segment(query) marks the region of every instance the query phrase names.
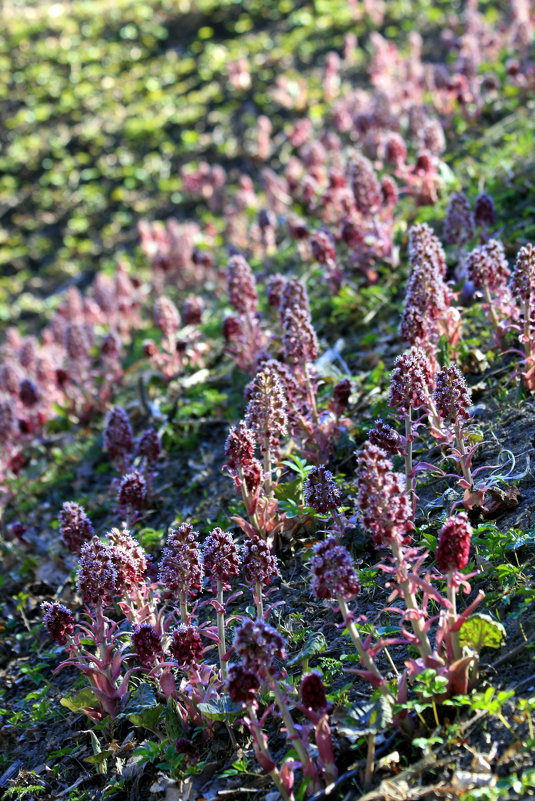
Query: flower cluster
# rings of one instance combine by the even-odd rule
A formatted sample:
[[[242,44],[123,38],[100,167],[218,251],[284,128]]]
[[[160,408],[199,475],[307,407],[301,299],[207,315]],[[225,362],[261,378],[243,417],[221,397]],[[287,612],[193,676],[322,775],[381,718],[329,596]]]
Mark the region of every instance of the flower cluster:
[[[140,587],[145,581],[148,566],[146,552],[133,537],[125,526],[121,529],[114,528],[107,535],[111,550],[111,558],[116,572],[116,590],[123,598],[139,591]]]
[[[276,556],[272,552],[267,542],[257,536],[246,541],[242,549],[241,557],[243,578],[248,585],[255,587],[257,583],[264,587],[268,587],[273,579],[280,577]]]
[[[442,573],[454,570],[460,571],[466,568],[469,558],[472,529],[465,513],[461,513],[453,517],[448,518],[440,532],[435,553],[435,558],[437,566]]]
[[[120,507],[131,512],[139,511],[145,506],[147,499],[147,484],[144,476],[140,471],[136,470],[123,476],[121,480],[118,492],[118,499]]]
[[[58,602],[44,602],[41,606],[43,613],[43,624],[51,639],[60,645],[64,645],[69,637],[72,637],[74,633],[74,619],[72,613],[63,605]]]
[[[69,550],[79,556],[82,545],[92,539],[94,535],[94,529],[92,524],[84,509],[74,502],[65,502],[63,505],[59,515],[60,527],[60,533],[64,543]]]
[[[347,600],[360,593],[360,584],[349,553],[345,547],[338,544],[335,537],[331,537],[323,542],[317,544],[314,548],[314,556],[310,563],[312,575],[312,593],[319,599],[336,599],[340,598]]]
[[[325,710],[328,705],[325,688],[322,680],[319,674],[314,671],[302,677],[300,688],[300,694],[302,703],[305,708],[316,711]]]
[[[323,514],[336,510],[340,504],[341,500],[340,492],[335,482],[332,473],[323,465],[311,468],[304,483],[303,492],[306,505],[312,508],[318,513]]]
[[[163,657],[162,639],[160,634],[150,622],[144,622],[133,627],[131,638],[133,647],[140,664],[144,667],[150,668]]]
[[[202,660],[204,647],[198,627],[182,624],[171,632],[171,639],[169,649],[171,654],[181,668],[196,668]]]
[[[444,226],[444,237],[447,243],[461,249],[474,237],[474,219],[469,200],[464,193],[460,192],[452,194],[449,201]]]
[[[223,590],[230,589],[232,581],[239,575],[240,556],[231,534],[215,527],[204,542],[202,551],[204,568],[214,590],[220,585]]]
[[[457,365],[452,365],[439,371],[436,376],[436,384],[433,397],[439,414],[444,420],[453,424],[469,418],[469,409],[471,405],[471,396],[463,375]]]
[[[134,439],[132,427],[127,413],[123,408],[116,406],[107,414],[103,437],[104,448],[112,462],[121,469],[125,467],[134,450]]]
[[[491,239],[477,247],[468,254],[466,261],[469,278],[478,289],[487,289],[492,292],[504,291],[511,274],[508,267],[503,245],[499,240]]]
[[[414,346],[411,350],[401,355],[396,358],[391,380],[390,395],[389,402],[392,407],[397,409],[401,412],[407,412],[411,409],[418,409],[428,405],[430,393],[433,383],[433,370],[425,352],[420,348]]]
[[[253,702],[256,693],[260,687],[260,683],[255,673],[247,669],[242,665],[234,665],[230,668],[226,686],[231,700],[235,703],[249,704]]]
[[[237,628],[233,642],[233,646],[236,653],[241,660],[245,669],[254,673],[265,670],[270,670],[275,659],[284,660],[286,656],[286,644],[282,636],[271,626],[262,620],[255,621],[245,618],[243,623]]]
[[[286,435],[288,420],[286,409],[287,403],[283,386],[276,371],[270,363],[265,363],[258,372],[250,386],[248,403],[245,416],[246,425],[256,434],[260,448],[264,456],[268,454],[274,459],[278,458],[281,439]]]
[[[201,554],[197,540],[198,536],[190,524],[184,523],[177,529],[171,529],[161,559],[158,579],[167,590],[174,595],[193,596],[200,591],[204,574],[204,570],[201,558]]]
[[[408,532],[412,527],[412,511],[410,499],[406,491],[405,478],[400,474],[393,472],[393,466],[385,451],[367,441],[358,456],[357,484],[358,488],[358,505],[362,524],[365,530],[370,533],[376,546],[381,546],[393,539],[400,540],[406,537]]]
[[[451,294],[445,282],[446,266],[445,254],[439,241],[428,225],[418,224],[410,228],[409,243],[409,256],[411,267],[406,292],[405,305],[400,325],[401,338],[413,346],[419,346],[425,349],[429,354],[433,353],[436,342],[441,333],[452,334],[449,328],[449,319]]]
[[[388,424],[378,419],[375,423],[374,428],[369,431],[369,442],[373,445],[390,454],[396,454],[400,452],[402,448],[402,443],[401,436]]]
[[[114,551],[112,547],[103,543],[96,535],[88,542],[83,545],[80,552],[80,558],[77,576],[77,587],[85,604],[90,607],[96,607],[101,605],[105,607],[111,604],[116,593],[118,579],[114,556]]]

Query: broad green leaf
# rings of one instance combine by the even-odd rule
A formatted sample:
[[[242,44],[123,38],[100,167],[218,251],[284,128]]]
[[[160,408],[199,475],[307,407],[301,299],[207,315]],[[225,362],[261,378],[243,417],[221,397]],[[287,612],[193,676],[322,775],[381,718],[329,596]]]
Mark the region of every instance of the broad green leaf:
[[[467,646],[479,653],[484,647],[500,648],[506,637],[506,630],[502,624],[494,620],[488,615],[481,613],[473,615],[463,623],[459,631],[459,641],[462,646]]]
[[[299,477],[287,483],[278,485],[274,490],[275,497],[279,500],[292,501],[298,504],[301,502],[301,495],[303,482],[301,478]]]
[[[64,697],[60,699],[60,704],[72,711],[77,712],[86,708],[100,707],[100,703],[97,697],[90,688],[85,688],[72,695]]]
[[[147,708],[151,708],[157,705],[157,701],[153,687],[148,682],[142,682],[130,696],[126,705],[121,714],[122,717],[128,717],[132,714],[138,713]]]
[[[91,764],[102,765],[107,761],[107,759],[113,755],[113,750],[104,750],[92,755],[84,758],[83,762],[84,761]]]
[[[342,723],[337,725],[336,729],[339,734],[348,738],[351,742],[355,742],[360,737],[370,734],[376,734],[388,726],[392,721],[392,708],[390,702],[385,698],[381,696],[377,701],[354,705],[348,712]]]
[[[306,641],[300,651],[287,662],[288,667],[292,667],[299,664],[303,661],[317,654],[326,650],[327,644],[324,636],[321,632],[317,632],[310,636]]]
[[[238,704],[232,702],[228,696],[224,696],[217,699],[213,699],[207,702],[200,703],[198,707],[202,714],[206,717],[212,720],[223,721],[228,721],[237,718],[242,712],[242,707]]]
[[[184,728],[180,714],[177,708],[176,700],[170,697],[167,702],[165,717],[166,730],[169,738],[175,740],[185,735]]]

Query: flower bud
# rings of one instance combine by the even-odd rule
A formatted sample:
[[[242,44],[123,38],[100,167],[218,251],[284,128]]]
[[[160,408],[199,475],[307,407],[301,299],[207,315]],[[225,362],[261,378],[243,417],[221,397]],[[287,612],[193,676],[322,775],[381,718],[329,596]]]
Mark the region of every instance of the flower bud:
[[[145,622],[134,626],[131,638],[133,647],[140,663],[143,667],[150,668],[158,661],[163,658],[161,636],[149,622]]]
[[[259,681],[255,673],[247,670],[241,665],[234,665],[229,668],[228,677],[226,684],[226,688],[231,700],[235,703],[240,703],[247,704],[252,702],[260,686]]]
[[[323,682],[319,674],[314,671],[302,677],[300,689],[301,700],[304,707],[316,711],[322,711],[327,708],[328,703]]]
[[[171,641],[169,646],[169,650],[172,656],[181,668],[196,668],[202,660],[204,651],[204,647],[198,627],[182,624],[171,632]]]
[[[469,558],[472,530],[466,513],[461,513],[453,517],[448,518],[439,535],[435,557],[438,568],[443,574],[453,569],[459,571],[466,568]]]

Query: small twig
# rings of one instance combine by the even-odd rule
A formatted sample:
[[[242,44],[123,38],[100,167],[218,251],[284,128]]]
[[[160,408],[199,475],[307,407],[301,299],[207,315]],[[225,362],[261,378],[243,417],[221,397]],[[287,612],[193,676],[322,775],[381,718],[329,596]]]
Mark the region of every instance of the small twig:
[[[532,644],[528,641],[522,643],[506,653],[501,656],[492,663],[487,667],[494,668],[513,659],[516,655],[520,653],[527,647]]]

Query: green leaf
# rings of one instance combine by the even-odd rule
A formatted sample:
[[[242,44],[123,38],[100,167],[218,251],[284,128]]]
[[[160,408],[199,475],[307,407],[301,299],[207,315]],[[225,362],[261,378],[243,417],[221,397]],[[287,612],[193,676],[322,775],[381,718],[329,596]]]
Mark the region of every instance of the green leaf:
[[[506,630],[502,624],[494,620],[488,615],[481,613],[473,615],[463,623],[459,631],[459,641],[462,646],[467,646],[479,653],[484,647],[500,648],[506,637]]]
[[[301,477],[299,477],[291,481],[281,484],[274,488],[275,497],[279,500],[284,501],[291,501],[297,504],[299,504],[301,500],[301,496],[303,481]]]
[[[222,696],[222,697],[198,704],[198,708],[204,716],[212,720],[221,721],[226,721],[235,719],[242,713],[242,709],[241,705],[232,702],[228,696]]]
[[[388,726],[392,721],[392,708],[390,702],[382,696],[374,702],[369,702],[354,705],[349,711],[342,724],[336,726],[337,732],[343,736],[347,737],[351,742],[355,742],[358,738],[371,734],[376,734]]]
[[[327,646],[326,640],[324,636],[321,632],[317,632],[310,636],[306,641],[298,653],[287,662],[287,666],[292,667],[299,664],[303,661],[317,654],[326,650]]]
[[[64,697],[60,699],[60,704],[74,712],[82,711],[86,708],[100,707],[100,703],[97,697],[90,688],[85,688],[80,691],[72,695]]]
[[[83,762],[84,761],[88,763],[97,765],[99,766],[105,764],[108,758],[113,755],[113,751],[111,750],[104,750],[90,756],[84,758]]]
[[[156,731],[163,713],[163,706],[157,702],[153,687],[149,684],[144,682],[132,693],[125,708],[117,717],[120,718],[125,718],[137,726],[143,727],[151,731]]]
[[[132,714],[138,713],[147,708],[151,708],[157,705],[157,701],[153,687],[148,682],[142,682],[130,696],[127,703],[120,716],[121,717],[128,717]]]
[[[181,716],[177,708],[177,703],[175,699],[169,698],[167,702],[165,717],[165,721],[167,734],[170,739],[175,740],[185,735],[184,727]]]

